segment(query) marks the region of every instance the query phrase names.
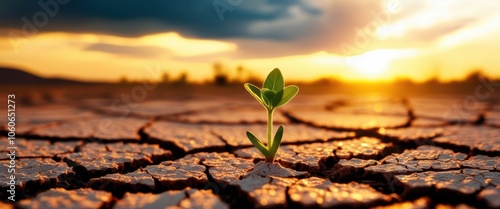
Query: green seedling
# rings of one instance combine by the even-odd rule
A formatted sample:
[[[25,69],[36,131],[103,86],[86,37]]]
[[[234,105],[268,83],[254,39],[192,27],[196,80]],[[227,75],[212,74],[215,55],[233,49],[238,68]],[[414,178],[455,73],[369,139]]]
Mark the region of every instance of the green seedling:
[[[284,79],[279,69],[277,68],[269,73],[264,83],[262,89],[261,89],[254,85],[249,83],[244,84],[245,89],[261,104],[267,109],[267,146],[253,134],[248,131],[246,133],[249,139],[256,148],[265,156],[266,162],[273,163],[274,159],[282,140],[284,128],[280,126],[273,139],[272,135],[273,129],[273,118],[274,110],[288,103],[298,93],[299,89],[297,86],[293,85],[285,87]]]

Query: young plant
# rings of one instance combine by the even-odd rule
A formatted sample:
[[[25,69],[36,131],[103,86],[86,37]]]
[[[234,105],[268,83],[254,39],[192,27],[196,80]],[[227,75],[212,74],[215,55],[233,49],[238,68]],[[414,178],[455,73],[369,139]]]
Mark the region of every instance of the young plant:
[[[261,89],[254,85],[249,83],[244,84],[245,89],[261,104],[267,109],[267,146],[262,143],[255,135],[248,131],[246,133],[249,139],[256,148],[265,156],[266,162],[273,163],[274,159],[282,140],[284,128],[281,125],[273,138],[272,136],[273,128],[273,115],[275,109],[288,103],[298,93],[299,89],[297,86],[293,85],[285,87],[284,79],[279,69],[277,68],[271,71],[264,82],[262,89]]]

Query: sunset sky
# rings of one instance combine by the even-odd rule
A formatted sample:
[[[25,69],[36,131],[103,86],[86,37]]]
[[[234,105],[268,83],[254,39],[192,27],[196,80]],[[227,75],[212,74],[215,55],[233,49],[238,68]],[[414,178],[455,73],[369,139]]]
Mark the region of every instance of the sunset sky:
[[[481,68],[489,76],[500,78],[500,3],[496,0],[330,0],[307,1],[303,0],[220,0],[200,1],[194,0],[172,1],[70,0],[43,0],[33,1],[0,1],[0,65],[19,67],[42,76],[92,80],[116,81],[123,77],[131,79],[143,79],[147,73],[146,66],[159,66],[160,72],[167,71],[174,77],[184,71],[188,72],[191,80],[202,81],[210,78],[213,72],[212,66],[213,62],[222,62],[234,77],[235,68],[240,65],[252,71],[254,75],[261,76],[276,67],[280,68],[289,80],[309,80],[325,77],[341,78],[345,81],[391,81],[398,78],[409,78],[415,81],[422,81],[436,76],[445,81],[462,78],[475,69]],[[152,79],[159,79],[162,73],[156,73]]]

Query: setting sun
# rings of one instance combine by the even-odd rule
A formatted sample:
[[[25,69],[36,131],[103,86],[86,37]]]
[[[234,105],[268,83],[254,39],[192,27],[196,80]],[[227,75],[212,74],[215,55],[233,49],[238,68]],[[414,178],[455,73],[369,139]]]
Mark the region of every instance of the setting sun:
[[[346,58],[347,61],[347,65],[355,70],[358,78],[361,80],[369,80],[373,81],[378,80],[389,80],[394,78],[394,75],[389,74],[388,72],[394,62],[401,59],[412,56],[416,53],[415,50],[397,50],[381,49],[379,50],[373,50],[359,55]]]
[[[348,65],[353,67],[357,71],[361,77],[368,79],[378,79],[383,76],[385,71],[392,61],[392,57],[390,56],[390,52],[377,50],[378,51],[372,51],[356,56],[354,56],[348,59]]]

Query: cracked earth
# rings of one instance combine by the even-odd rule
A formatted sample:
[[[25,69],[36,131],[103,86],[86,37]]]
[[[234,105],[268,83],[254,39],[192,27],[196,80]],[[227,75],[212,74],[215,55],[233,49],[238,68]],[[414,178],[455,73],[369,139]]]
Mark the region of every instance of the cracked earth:
[[[492,101],[481,103],[473,109],[450,110],[454,105],[464,103],[461,97],[442,97],[408,98],[300,96],[275,115],[275,125],[285,125],[284,137],[275,161],[297,175],[285,177],[277,175],[245,177],[263,158],[246,137],[245,131],[251,131],[260,138],[264,138],[266,118],[262,107],[246,101],[223,101],[195,97],[182,101],[167,101],[159,100],[142,102],[128,112],[112,111],[110,100],[89,100],[78,104],[64,103],[19,108],[17,130],[17,184],[16,203],[0,202],[0,208],[171,208],[331,208],[335,207],[374,208],[500,208],[500,103]],[[8,155],[0,156],[1,183],[1,200],[6,200]],[[0,139],[0,152],[8,153],[7,139]],[[2,136],[6,135],[6,127],[2,127]]]

